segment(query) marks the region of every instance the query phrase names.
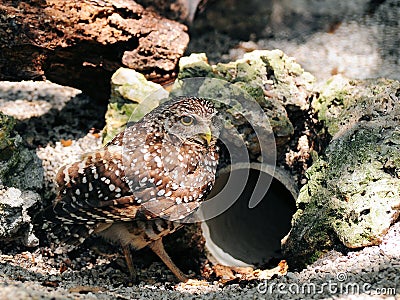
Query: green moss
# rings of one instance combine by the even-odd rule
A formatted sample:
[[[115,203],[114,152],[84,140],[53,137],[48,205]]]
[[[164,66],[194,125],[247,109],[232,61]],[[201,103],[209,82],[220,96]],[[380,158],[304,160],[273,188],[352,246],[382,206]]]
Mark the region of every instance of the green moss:
[[[315,262],[325,254],[326,254],[326,251],[315,251],[315,252],[311,254],[309,258],[307,258],[307,260],[303,263],[306,265],[307,265],[311,264]]]
[[[397,135],[397,130],[393,130],[387,127],[382,135],[381,127],[369,126],[358,126],[331,143],[327,151],[307,172],[308,182],[301,190],[297,202],[298,207],[303,208],[294,215],[292,233],[288,240],[288,253],[299,252],[306,256],[311,255],[316,250],[329,249],[333,242],[330,232],[346,246],[350,248],[355,248],[373,244],[378,242],[394,220],[400,206],[400,180],[395,172],[388,172],[385,168],[385,164],[393,170],[400,170],[400,143],[396,144],[385,145],[383,142]],[[391,151],[384,149],[388,147],[392,148]],[[299,245],[303,246],[300,250]]]
[[[6,115],[0,112],[0,184],[4,183],[6,174],[17,164],[18,160],[18,155],[16,155],[17,148],[17,144],[20,139],[16,136],[14,131],[15,121],[13,117]]]
[[[103,131],[103,143],[107,143],[117,134],[123,130],[126,126],[129,120],[132,113],[138,105],[137,103],[125,103],[123,104],[115,102],[113,103],[109,103],[105,118],[106,118],[106,125]]]
[[[391,108],[385,109],[385,102],[391,98],[389,90],[394,91],[400,88],[399,82],[387,79],[365,80],[350,80],[340,75],[337,75],[328,80],[324,86],[319,90],[319,96],[312,100],[312,107],[318,115],[318,119],[324,123],[331,136],[333,136],[340,132],[344,127],[359,120],[363,115],[367,118],[380,116],[390,112]]]
[[[238,87],[250,95],[253,99],[262,104],[265,101],[267,101],[264,96],[264,93],[262,88],[258,85],[254,85],[253,83],[241,82],[236,82],[234,85]]]

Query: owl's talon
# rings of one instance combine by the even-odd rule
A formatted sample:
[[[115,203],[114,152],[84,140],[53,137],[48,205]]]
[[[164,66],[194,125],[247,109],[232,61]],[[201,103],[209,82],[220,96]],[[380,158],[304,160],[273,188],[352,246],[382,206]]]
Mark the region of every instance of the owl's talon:
[[[138,276],[136,271],[133,265],[131,253],[129,246],[123,245],[122,247],[124,255],[129,272],[129,276],[128,283],[131,287],[134,283],[138,283]]]
[[[156,240],[149,244],[150,249],[156,254],[159,256],[159,257],[172,272],[181,282],[186,282],[189,280],[188,276],[183,273],[173,262],[165,250],[162,242],[162,238],[159,238],[161,239]]]

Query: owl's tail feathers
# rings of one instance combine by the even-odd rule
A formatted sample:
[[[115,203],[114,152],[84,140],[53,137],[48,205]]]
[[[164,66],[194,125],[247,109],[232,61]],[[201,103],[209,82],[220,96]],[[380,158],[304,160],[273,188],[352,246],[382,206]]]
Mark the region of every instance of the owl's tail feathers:
[[[58,254],[72,251],[74,249],[85,241],[85,239],[91,235],[94,230],[90,225],[83,223],[76,224],[70,220],[65,219],[61,219],[54,214],[53,206],[49,206],[42,211],[41,218],[41,228],[44,233],[46,238],[49,243],[50,247],[54,252]]]

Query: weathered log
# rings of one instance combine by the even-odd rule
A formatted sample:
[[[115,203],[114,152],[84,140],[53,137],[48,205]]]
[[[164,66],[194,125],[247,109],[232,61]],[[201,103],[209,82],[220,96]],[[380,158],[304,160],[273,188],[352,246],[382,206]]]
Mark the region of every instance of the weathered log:
[[[184,52],[189,41],[186,26],[163,17],[131,0],[88,0],[80,1],[66,0],[62,1],[52,0],[12,1],[4,0],[0,6],[0,80],[48,79],[54,82],[79,88],[91,95],[105,99],[109,97],[109,83],[112,73],[121,66],[132,68],[144,74],[148,79],[159,82],[164,82],[175,76],[177,62]]]

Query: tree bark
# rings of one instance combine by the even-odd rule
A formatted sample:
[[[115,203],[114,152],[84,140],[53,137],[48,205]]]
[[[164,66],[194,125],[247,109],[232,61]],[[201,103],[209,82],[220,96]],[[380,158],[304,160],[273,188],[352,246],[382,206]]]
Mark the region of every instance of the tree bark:
[[[177,62],[184,52],[189,41],[186,26],[174,21],[162,17],[131,0],[85,0],[81,1],[69,0],[51,0],[13,1],[3,0],[0,6],[0,80],[40,80],[45,78],[54,82],[79,88],[92,96],[104,99],[109,98],[110,78],[115,70],[123,65],[143,73],[148,79],[161,83],[171,80],[176,74]]]

